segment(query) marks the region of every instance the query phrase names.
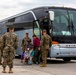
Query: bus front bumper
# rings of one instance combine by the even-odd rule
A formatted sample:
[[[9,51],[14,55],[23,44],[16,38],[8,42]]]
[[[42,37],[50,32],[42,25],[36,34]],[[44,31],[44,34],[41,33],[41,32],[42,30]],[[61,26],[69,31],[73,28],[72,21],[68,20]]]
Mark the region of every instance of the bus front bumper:
[[[67,57],[76,57],[76,48],[71,48],[67,47],[69,48],[65,47],[67,48],[63,47],[59,47],[58,45],[52,45],[51,49],[50,50],[50,56],[51,58],[55,58],[60,57],[58,58]]]

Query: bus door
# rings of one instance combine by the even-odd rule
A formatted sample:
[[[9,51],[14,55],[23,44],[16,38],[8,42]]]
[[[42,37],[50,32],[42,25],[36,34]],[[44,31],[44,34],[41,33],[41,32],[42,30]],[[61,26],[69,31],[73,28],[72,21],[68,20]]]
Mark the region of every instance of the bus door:
[[[50,35],[52,31],[52,23],[54,20],[54,12],[52,11],[48,11],[48,17],[44,18],[41,20],[40,25],[42,30],[45,29],[46,29],[48,35],[49,34]]]
[[[33,34],[34,34],[39,38],[41,38],[41,32],[40,28],[39,21],[38,22],[37,20],[33,22]]]
[[[40,20],[40,26],[42,30],[46,29],[48,35],[49,33],[49,22],[48,18],[44,18],[41,22]]]

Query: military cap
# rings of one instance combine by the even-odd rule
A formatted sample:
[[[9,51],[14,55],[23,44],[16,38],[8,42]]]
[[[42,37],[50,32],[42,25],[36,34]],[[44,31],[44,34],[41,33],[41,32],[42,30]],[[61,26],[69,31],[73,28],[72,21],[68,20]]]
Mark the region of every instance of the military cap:
[[[8,27],[8,28],[12,30],[13,28],[14,30],[14,26],[12,25]]]

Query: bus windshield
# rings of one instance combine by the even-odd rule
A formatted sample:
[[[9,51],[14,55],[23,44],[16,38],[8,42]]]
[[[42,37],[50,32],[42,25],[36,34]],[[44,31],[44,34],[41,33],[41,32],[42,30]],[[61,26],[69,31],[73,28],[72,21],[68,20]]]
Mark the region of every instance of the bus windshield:
[[[76,35],[76,24],[75,26],[76,22],[75,19],[76,21],[76,13],[75,15],[76,11],[74,10],[60,9],[56,9],[54,10],[53,10],[55,14],[53,23],[53,27],[52,25],[53,29],[52,34],[54,35],[67,36]]]
[[[70,18],[71,25],[72,31],[72,35],[76,35],[76,11],[74,10],[70,10],[68,11]]]

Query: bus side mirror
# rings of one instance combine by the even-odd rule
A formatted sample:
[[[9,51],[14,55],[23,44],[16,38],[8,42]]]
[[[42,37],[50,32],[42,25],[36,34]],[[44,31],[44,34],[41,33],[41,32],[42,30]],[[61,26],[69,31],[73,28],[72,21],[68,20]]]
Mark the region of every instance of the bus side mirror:
[[[49,11],[49,16],[51,21],[54,21],[54,12],[53,11]]]

